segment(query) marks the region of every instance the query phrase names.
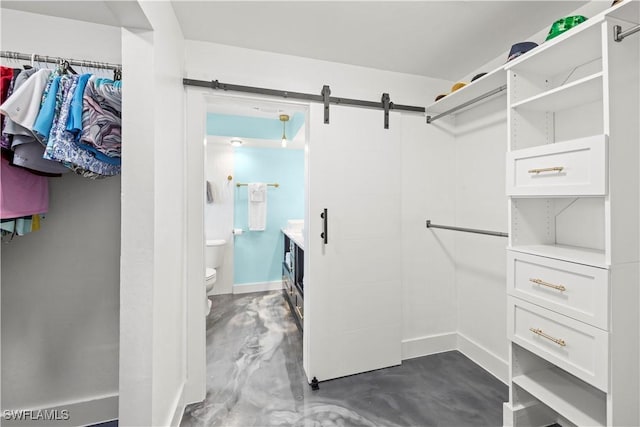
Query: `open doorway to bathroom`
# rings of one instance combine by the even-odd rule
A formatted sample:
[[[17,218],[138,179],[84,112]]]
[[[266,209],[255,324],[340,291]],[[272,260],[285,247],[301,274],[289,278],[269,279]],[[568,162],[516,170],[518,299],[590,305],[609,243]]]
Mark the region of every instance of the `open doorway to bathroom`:
[[[205,160],[206,200],[204,208],[205,237],[207,242],[225,240],[225,244],[220,265],[206,265],[216,270],[215,281],[209,284],[208,296],[282,289],[283,237],[281,230],[291,224],[303,229],[305,194],[305,105],[239,97],[211,97],[207,106]],[[254,183],[266,183],[262,209],[253,210],[250,192]],[[205,253],[205,261],[212,259]]]

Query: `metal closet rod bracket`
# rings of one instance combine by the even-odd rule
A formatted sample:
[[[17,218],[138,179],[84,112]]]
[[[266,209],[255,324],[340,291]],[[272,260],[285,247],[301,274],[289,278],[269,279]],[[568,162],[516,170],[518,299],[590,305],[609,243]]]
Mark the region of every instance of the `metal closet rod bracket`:
[[[420,113],[425,113],[426,109],[422,107],[397,104],[391,102],[390,97],[388,93],[383,93],[381,101],[377,102],[346,98],[334,97],[330,97],[331,91],[329,85],[324,85],[320,95],[311,94],[256,87],[222,83],[217,80],[206,81],[183,78],[183,85],[188,86],[193,86],[228,91],[233,91],[287,98],[316,102],[324,104],[324,123],[329,125],[329,105],[334,104],[384,110],[384,128],[389,129],[389,110],[396,110]]]
[[[637,32],[640,31],[640,25],[638,25],[623,32],[621,26],[616,24],[613,28],[614,37],[614,41],[619,42],[621,42],[624,38]]]

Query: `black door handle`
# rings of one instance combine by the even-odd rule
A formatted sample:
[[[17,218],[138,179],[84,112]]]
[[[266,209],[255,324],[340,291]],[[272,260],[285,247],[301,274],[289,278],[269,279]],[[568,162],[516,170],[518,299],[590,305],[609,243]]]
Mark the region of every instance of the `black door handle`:
[[[319,215],[323,220],[323,231],[320,235],[324,242],[324,244],[328,244],[328,210],[325,208],[323,212]]]

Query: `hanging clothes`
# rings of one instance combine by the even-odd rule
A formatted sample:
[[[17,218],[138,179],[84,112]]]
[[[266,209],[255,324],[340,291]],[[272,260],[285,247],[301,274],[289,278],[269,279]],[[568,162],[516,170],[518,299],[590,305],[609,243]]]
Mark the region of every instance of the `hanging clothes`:
[[[13,91],[15,80],[17,76],[15,70],[7,67],[0,66],[0,106],[8,97]],[[1,135],[0,136],[0,148],[5,150],[10,149],[10,140],[4,136],[3,132]],[[6,123],[6,119],[4,115],[0,115],[0,132],[4,131]],[[9,73],[11,73],[12,79],[8,80]]]
[[[2,126],[0,129],[0,148],[3,153],[10,152],[11,145],[12,141],[12,136],[5,133],[6,126],[9,119],[2,114],[0,114],[0,118],[2,119]],[[13,77],[8,88],[5,98],[0,98],[0,105],[12,94],[15,88],[15,84],[18,77],[22,70],[20,69],[13,69]]]
[[[11,96],[0,108],[0,112],[12,121],[11,126],[5,126],[5,139],[11,140],[11,148],[14,152],[14,164],[45,174],[56,175],[72,170],[82,176],[95,179],[120,174],[121,166],[121,82],[85,74],[79,76],[66,74],[60,67],[54,71],[48,70],[30,70],[22,73],[16,81],[16,88]],[[23,117],[17,111],[29,111],[28,117]],[[42,148],[32,145],[36,141],[41,143]]]
[[[14,81],[13,88],[11,88],[11,95],[0,106],[0,112],[5,119],[5,124],[3,130],[3,135],[6,139],[3,139],[3,147],[10,149],[15,139],[17,139],[16,135],[21,135],[27,137],[31,137],[32,133],[30,130],[14,122],[9,113],[2,110],[4,107],[9,108],[15,103],[19,102],[19,97],[24,95],[21,89],[22,85],[39,70],[33,69],[28,69],[30,70],[19,71]],[[7,140],[10,141],[9,145],[4,145]],[[24,108],[19,106],[16,108]]]
[[[26,135],[33,135],[32,129],[40,109],[40,100],[52,70],[44,69],[36,71],[32,76],[27,76],[29,70],[23,72],[27,77],[26,79],[0,107],[0,112],[8,117],[16,124],[27,130]]]
[[[5,112],[9,119],[4,131],[8,135],[12,135],[11,142],[11,150],[13,151],[12,164],[26,168],[38,173],[50,176],[57,176],[68,171],[63,165],[43,158],[44,148],[39,143],[37,138],[39,135],[35,128],[36,123],[41,116],[42,93],[46,91],[51,85],[51,81],[56,79],[55,73],[50,70],[38,70],[32,69],[21,73],[16,80],[15,89],[9,98],[0,108],[0,112]]]
[[[78,76],[68,76],[66,80],[63,78],[61,91],[63,95],[63,100],[59,115],[54,120],[54,125],[51,131],[45,152],[45,158],[61,161],[77,173],[89,178],[99,178],[120,174],[119,157],[117,162],[105,161],[97,156],[96,153],[82,148],[75,141],[75,135],[67,129],[67,121],[69,117],[70,108],[78,80]],[[106,102],[105,91],[100,91],[98,95],[94,97],[91,91],[96,79],[90,78],[85,88],[85,93],[83,105],[83,131],[79,139],[84,142],[86,132],[93,132],[92,136],[99,136],[91,141],[102,141],[114,133],[109,130],[116,128],[111,122],[112,116],[107,114],[108,110],[102,107]],[[114,117],[117,130],[117,154],[120,155],[120,119],[118,110],[118,115]],[[95,98],[100,100],[100,108],[96,108]],[[98,111],[99,115],[91,115],[93,111]],[[104,136],[101,131],[105,129],[108,131]],[[87,118],[85,127],[85,110]]]
[[[25,169],[10,165],[8,160],[0,155],[0,219],[9,219],[37,214],[46,213],[48,209],[49,200],[48,181],[46,177],[36,175],[31,173]]]
[[[86,86],[92,74],[84,74],[79,77],[77,87],[72,100],[69,114],[69,118],[67,122],[67,131],[71,132],[74,136],[77,142],[80,138],[83,129],[82,121],[83,109],[83,98],[84,100]]]
[[[12,68],[4,67],[0,67],[0,102],[4,102],[7,97],[13,78],[14,73]],[[3,114],[0,118],[0,129],[4,128],[4,117]]]
[[[33,68],[25,70],[0,67],[0,122],[2,157],[0,168],[0,233],[3,237],[20,235],[39,230],[41,225],[41,214],[47,213],[49,200],[48,177],[58,176],[71,170],[85,177],[94,179],[117,175],[121,170],[121,82],[97,77],[90,74],[70,74],[68,67],[60,66],[54,70]]]
[[[90,80],[85,90],[82,119],[83,131],[80,137],[80,147],[93,153],[101,160],[111,164],[120,165],[121,149],[121,93],[120,86],[111,81]]]

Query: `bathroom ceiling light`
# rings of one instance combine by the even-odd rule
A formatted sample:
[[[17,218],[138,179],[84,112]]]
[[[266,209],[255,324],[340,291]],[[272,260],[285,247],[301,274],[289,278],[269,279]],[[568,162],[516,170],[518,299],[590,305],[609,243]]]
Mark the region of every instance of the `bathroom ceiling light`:
[[[280,121],[282,121],[283,125],[282,145],[282,148],[286,148],[287,146],[287,140],[285,130],[285,125],[288,120],[289,122],[289,115],[283,114],[282,113],[279,117]]]
[[[240,147],[243,143],[244,141],[239,138],[232,138],[230,141],[231,145],[234,147]]]

